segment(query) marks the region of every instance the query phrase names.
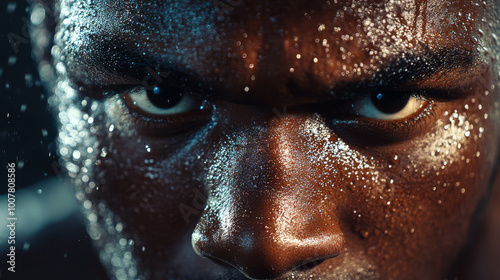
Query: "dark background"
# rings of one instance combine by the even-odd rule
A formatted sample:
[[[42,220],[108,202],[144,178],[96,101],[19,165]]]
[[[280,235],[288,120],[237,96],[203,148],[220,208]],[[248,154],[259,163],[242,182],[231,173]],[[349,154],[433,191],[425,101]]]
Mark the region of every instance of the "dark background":
[[[57,133],[56,125],[50,111],[46,108],[47,94],[41,84],[37,71],[37,67],[32,58],[27,25],[29,21],[29,4],[24,1],[0,1],[0,142],[1,151],[0,158],[2,166],[1,178],[7,178],[7,170],[6,166],[8,162],[17,162],[16,177],[16,190],[26,188],[39,181],[56,175],[53,165],[57,165],[55,138]],[[0,279],[91,279],[95,280],[106,279],[103,269],[98,261],[96,253],[92,247],[80,214],[75,213],[59,223],[48,225],[29,241],[29,248],[24,251],[23,244],[16,244],[16,273],[7,271],[6,252],[1,252]],[[0,194],[5,194],[7,190],[6,180],[0,188]],[[9,41],[9,37],[16,39],[17,45]],[[7,242],[6,237],[0,237],[0,242]],[[4,226],[3,220],[0,226]]]

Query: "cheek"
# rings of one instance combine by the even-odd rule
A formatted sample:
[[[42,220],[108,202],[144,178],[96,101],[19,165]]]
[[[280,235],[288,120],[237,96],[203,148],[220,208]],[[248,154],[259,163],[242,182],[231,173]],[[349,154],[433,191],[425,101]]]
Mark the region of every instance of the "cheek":
[[[172,138],[143,136],[136,132],[130,120],[123,120],[123,113],[119,112],[119,102],[111,100],[105,105],[107,114],[101,115],[106,121],[96,126],[100,150],[105,152],[98,155],[95,170],[95,180],[100,189],[89,194],[90,199],[98,201],[105,201],[110,210],[118,214],[127,226],[126,230],[136,242],[153,250],[156,248],[160,254],[166,254],[165,248],[179,244],[181,239],[190,232],[205,206],[207,194],[204,185],[204,178],[207,147],[203,144],[211,128],[210,124],[200,129],[197,133],[177,136]]]
[[[137,273],[136,262],[131,258],[135,243],[128,234],[124,234],[124,224],[118,215],[121,209],[110,210],[106,200],[99,196],[104,189],[99,180],[107,175],[98,168],[103,164],[103,160],[108,156],[109,147],[103,144],[103,139],[100,133],[103,114],[102,104],[96,101],[84,100],[77,100],[75,92],[64,79],[60,79],[57,85],[55,96],[51,97],[51,102],[56,102],[61,110],[58,116],[60,121],[59,142],[59,152],[72,184],[75,188],[76,196],[82,207],[83,213],[86,219],[87,231],[90,237],[101,250],[100,255],[102,261],[107,264],[120,262],[113,268],[115,272],[135,277]]]
[[[206,147],[195,144],[202,142],[210,127],[203,129],[197,134],[168,140],[160,138],[142,136],[136,132],[130,119],[126,118],[120,110],[120,103],[115,97],[102,102],[83,102],[84,106],[71,105],[60,116],[62,127],[60,134],[60,150],[70,175],[76,186],[77,196],[83,206],[88,220],[88,231],[98,248],[105,264],[110,265],[113,258],[118,257],[121,261],[130,260],[130,255],[147,257],[152,254],[158,259],[168,260],[185,235],[190,234],[205,205],[206,195],[201,181],[204,167]],[[131,260],[130,267],[134,270],[136,266]],[[122,269],[127,269],[128,265],[124,265]]]
[[[481,200],[486,195],[497,152],[497,127],[492,118],[496,113],[492,97],[483,94],[467,100],[436,104],[435,111],[437,121],[429,132],[419,137],[397,144],[367,147],[350,146],[338,138],[319,121],[309,121],[304,124],[299,143],[305,143],[297,153],[304,154],[304,170],[312,170],[309,175],[315,177],[315,187],[325,205],[338,217],[347,241],[347,249],[364,251],[381,267],[393,275],[403,268],[412,269],[403,260],[414,257],[413,267],[423,267],[429,259],[440,265],[427,270],[445,269],[456,256],[463,244],[473,216]],[[404,246],[395,248],[394,243]]]
[[[446,104],[438,104],[436,111],[439,120],[434,131],[430,132],[420,141],[416,142],[415,148],[409,152],[413,155],[408,157],[409,163],[405,169],[416,175],[413,181],[420,182],[419,191],[432,191],[428,196],[428,205],[437,206],[443,218],[455,216],[460,217],[469,217],[476,207],[478,202],[485,194],[491,177],[498,152],[497,147],[498,136],[496,124],[494,121],[496,112],[493,97],[487,94],[478,94],[464,101],[450,102]]]

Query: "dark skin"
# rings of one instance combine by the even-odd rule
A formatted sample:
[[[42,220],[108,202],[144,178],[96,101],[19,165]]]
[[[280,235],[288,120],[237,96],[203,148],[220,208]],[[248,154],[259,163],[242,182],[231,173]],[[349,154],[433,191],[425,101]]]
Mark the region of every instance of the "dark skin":
[[[151,1],[135,5],[122,0],[109,4],[63,6],[52,52],[58,72],[52,104],[59,106],[61,123],[60,150],[89,220],[88,228],[111,275],[145,279],[333,279],[442,279],[451,274],[487,199],[497,172],[500,117],[498,111],[499,87],[492,36],[484,36],[485,25],[481,20],[491,9],[464,1],[416,1],[385,1],[331,1],[255,2],[239,4],[221,19],[211,3],[190,6],[181,2]],[[480,50],[487,45],[491,51]]]

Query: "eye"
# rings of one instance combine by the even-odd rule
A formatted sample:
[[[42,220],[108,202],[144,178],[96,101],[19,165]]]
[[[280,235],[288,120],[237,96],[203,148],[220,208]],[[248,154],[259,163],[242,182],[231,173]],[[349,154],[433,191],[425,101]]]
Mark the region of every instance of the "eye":
[[[373,119],[384,120],[396,120],[403,119],[418,112],[422,107],[426,101],[422,98],[416,97],[408,93],[397,91],[384,91],[382,92],[378,91],[370,94],[356,102],[352,105],[354,112],[358,115]]]
[[[135,87],[120,95],[123,106],[121,106],[123,119],[126,123],[133,125],[136,130],[141,134],[153,137],[170,137],[187,133],[191,133],[209,122],[214,108],[212,104],[207,100],[202,100],[198,93],[182,89],[178,87],[166,85],[151,87]]]
[[[147,115],[158,116],[164,116],[180,114],[199,109],[199,102],[195,97],[181,89],[169,86],[156,86],[149,89],[142,87],[137,87],[130,91],[127,95],[132,106],[141,111]]]

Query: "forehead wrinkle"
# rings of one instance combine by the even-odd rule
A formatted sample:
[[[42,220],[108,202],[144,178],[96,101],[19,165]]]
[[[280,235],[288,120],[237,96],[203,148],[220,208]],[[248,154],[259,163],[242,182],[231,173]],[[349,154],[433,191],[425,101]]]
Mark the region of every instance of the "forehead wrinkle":
[[[228,40],[232,48],[236,42],[241,44],[240,48],[236,48],[235,54],[227,56],[233,61],[232,65],[242,65],[240,73],[244,78],[239,80],[237,84],[231,85],[231,77],[234,77],[233,73],[220,73],[224,77],[229,77],[226,88],[240,90],[245,86],[250,86],[251,92],[261,89],[269,89],[269,83],[259,83],[263,80],[271,80],[275,83],[279,82],[284,86],[271,90],[282,95],[290,75],[288,70],[294,68],[294,60],[297,53],[301,53],[307,59],[312,61],[312,57],[307,55],[313,53],[310,49],[301,52],[294,38],[302,36],[304,30],[312,30],[303,37],[313,36],[317,30],[321,18],[328,18],[323,22],[340,22],[345,31],[347,14],[363,15],[372,11],[377,4],[378,9],[383,8],[382,1],[346,1],[323,10],[318,9],[312,21],[303,16],[303,11],[324,6],[324,2],[303,1],[298,3],[287,5],[280,5],[280,2],[273,2],[274,8],[270,8],[267,4],[257,1],[236,10],[230,17],[231,21],[226,25],[231,27],[223,34]],[[324,82],[308,74],[302,81],[311,82],[309,83]],[[358,7],[360,3],[367,4],[360,12],[355,12],[351,9]],[[347,12],[340,8],[347,2],[353,3]],[[311,67],[305,66],[303,72],[312,72]],[[314,37],[307,38],[308,43],[314,42]],[[225,60],[221,60],[218,64],[223,68]],[[241,38],[241,33],[245,33],[249,37]],[[356,23],[356,17],[351,15],[352,21]],[[248,78],[253,76],[257,81],[255,82]],[[262,14],[257,19],[254,15],[260,13]],[[296,75],[292,79],[300,79],[300,76]],[[357,46],[360,50],[364,46]],[[255,57],[259,58],[255,64]],[[340,79],[340,74],[335,76]],[[334,34],[338,38],[340,34]],[[337,71],[342,67],[336,67]],[[332,58],[327,61],[331,63]]]
[[[364,62],[364,70],[375,72],[384,60],[381,56],[370,55],[367,50],[384,51],[388,54],[393,54],[402,49],[411,49],[411,45],[399,44],[386,44],[383,39],[387,37],[390,32],[398,32],[404,36],[411,34],[400,21],[404,16],[398,17],[394,14],[407,12],[414,8],[413,1],[343,1],[342,4],[351,3],[350,8],[338,15],[339,9],[332,9],[319,12],[311,20],[292,18],[286,15],[298,11],[281,11],[285,14],[274,23],[269,19],[259,21],[253,13],[248,13],[244,18],[240,18],[241,13],[252,6],[234,10],[234,15],[229,16],[231,28],[224,29],[224,23],[214,21],[213,7],[205,5],[191,7],[187,1],[148,2],[141,1],[133,5],[134,1],[126,1],[121,10],[132,15],[112,19],[104,12],[98,14],[86,30],[89,18],[84,18],[78,25],[71,37],[77,42],[80,34],[93,33],[105,35],[120,34],[123,39],[127,40],[130,48],[152,54],[163,62],[169,62],[190,68],[209,79],[216,80],[221,76],[230,91],[240,89],[249,84],[249,78],[259,69],[277,70],[260,73],[261,77],[273,73],[282,80],[289,68],[300,68],[304,71],[296,71],[292,78],[299,81],[330,86],[347,77],[356,77],[341,68]],[[238,61],[244,50],[235,48],[236,36],[241,36],[243,30],[249,32],[253,30],[256,36],[249,36],[248,43],[242,46],[250,49],[245,60]],[[276,52],[280,57],[287,56],[292,58],[280,67],[277,63],[268,63],[262,67],[263,60],[258,57],[276,57]],[[309,45],[317,38],[327,38],[327,43],[331,44],[329,54],[324,51],[323,40],[313,48]],[[402,29],[398,31],[385,25],[380,26],[380,19],[389,19],[398,24]],[[309,61],[309,65],[300,64],[294,66],[296,53],[301,54]],[[363,24],[362,19],[371,18],[378,26],[367,29]],[[278,48],[262,48],[277,38],[283,42]],[[364,40],[345,41],[342,36],[357,34]],[[233,68],[228,72],[227,65],[230,60],[239,69],[240,76],[234,74]],[[341,44],[351,53],[348,60],[342,60]],[[316,31],[321,22],[329,22],[324,33]],[[300,35],[299,47],[295,49],[293,37],[296,33]],[[317,54],[323,63],[312,64],[312,54]],[[280,35],[279,29],[285,30],[290,34],[287,39]],[[120,7],[114,2],[114,6],[108,8],[118,14]],[[340,33],[333,30],[339,21],[343,29]],[[83,10],[96,9],[97,5],[81,7]],[[356,24],[349,24],[345,17],[351,17]],[[227,54],[227,47],[232,48],[233,57]],[[406,22],[412,21],[411,15],[406,15]],[[76,44],[72,51],[77,52],[80,45]],[[302,35],[304,30],[315,30]],[[254,65],[253,70],[248,68],[249,63]],[[94,48],[89,44],[89,52]],[[163,16],[167,10],[169,16]],[[287,24],[291,24],[292,28],[287,28]],[[376,34],[377,40],[372,40]],[[123,59],[119,62],[129,62]],[[88,59],[88,55],[82,54]]]

